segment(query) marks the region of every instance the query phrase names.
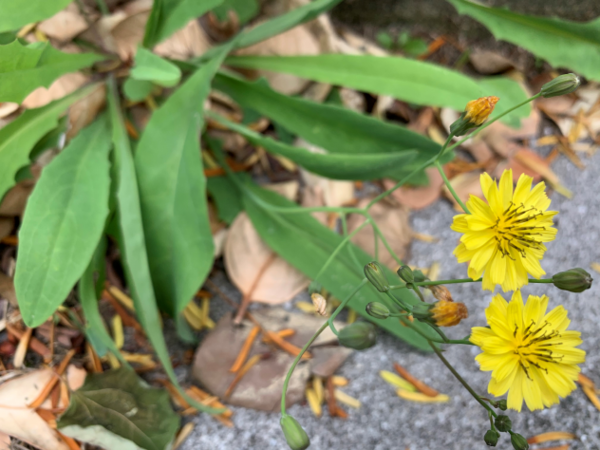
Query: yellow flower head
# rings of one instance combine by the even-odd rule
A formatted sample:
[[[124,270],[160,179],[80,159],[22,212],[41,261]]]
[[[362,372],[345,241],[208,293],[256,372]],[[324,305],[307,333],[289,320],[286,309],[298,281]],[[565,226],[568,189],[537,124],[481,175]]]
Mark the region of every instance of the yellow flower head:
[[[431,319],[437,326],[448,327],[457,325],[462,319],[466,319],[468,316],[468,310],[465,304],[444,300],[440,300],[434,304],[430,311],[432,315]]]
[[[547,249],[543,243],[554,240],[557,231],[552,226],[552,218],[557,212],[547,210],[551,202],[544,192],[545,186],[543,182],[538,184],[531,190],[532,178],[522,174],[513,193],[513,184],[512,169],[503,172],[498,187],[487,173],[481,175],[480,181],[487,203],[472,195],[466,204],[471,214],[462,214],[455,216],[451,229],[463,234],[454,253],[460,263],[469,261],[468,276],[475,280],[483,276],[483,289],[492,290],[499,284],[505,292],[517,289],[528,283],[528,273],[538,279],[545,274],[539,262]]]
[[[476,327],[472,329],[470,341],[481,348],[483,352],[476,357],[482,371],[492,371],[488,392],[495,396],[502,396],[508,391],[508,408],[521,411],[523,399],[530,410],[543,409],[559,402],[559,398],[567,397],[576,387],[575,382],[581,369],[576,365],[585,362],[585,351],[575,348],[581,344],[580,333],[575,331],[566,331],[570,321],[564,306],[559,306],[546,314],[548,303],[548,297],[529,296],[527,303],[524,307],[520,291],[516,291],[509,304],[499,294],[495,296],[486,311],[487,321],[490,327]]]
[[[489,116],[493,111],[496,104],[499,100],[499,98],[495,96],[487,96],[489,97],[484,97],[468,102],[465,108],[465,117],[473,126],[480,126]]]

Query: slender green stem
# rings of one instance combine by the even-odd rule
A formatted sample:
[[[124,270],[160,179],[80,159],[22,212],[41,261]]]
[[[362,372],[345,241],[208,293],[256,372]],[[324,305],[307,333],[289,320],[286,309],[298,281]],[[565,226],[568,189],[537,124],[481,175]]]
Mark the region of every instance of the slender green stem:
[[[399,258],[391,247],[381,230],[375,222],[375,220],[369,215],[372,221],[372,225],[374,232],[374,234],[379,236],[385,247],[389,253],[399,265],[404,265],[404,264],[400,258]]]
[[[455,377],[467,390],[475,399],[478,402],[488,411],[488,414],[491,414],[495,417],[497,417],[496,413],[489,407],[471,387],[460,375],[454,368],[446,359],[443,355],[439,348],[438,348],[430,341],[429,343],[433,350],[439,358]]]
[[[445,173],[441,164],[439,160],[434,163],[439,172],[446,186],[454,198],[461,207],[465,213],[470,214],[470,212],[466,206],[462,201],[452,186],[450,182]]]
[[[293,362],[285,378],[282,390],[281,407],[281,413],[283,416],[286,412],[286,394],[289,383],[293,372],[303,355],[321,333],[326,329],[328,325],[328,321],[326,321],[309,340],[304,346],[301,351],[296,357]]]
[[[362,269],[364,267],[363,266],[356,255],[355,249],[354,246],[350,245],[348,246],[350,254],[356,266]],[[342,224],[342,229],[344,236],[348,235],[348,229],[347,218],[345,214],[341,214],[340,216]]]
[[[408,312],[412,312],[412,306],[408,305],[401,300],[395,297],[390,293],[392,292],[387,291],[386,294],[394,303],[400,306],[403,310]]]
[[[369,218],[358,227],[351,233],[349,234],[342,240],[331,254],[314,279],[316,282],[341,250],[345,244],[363,228],[371,222]]]
[[[412,284],[411,288],[418,296],[422,302],[425,302],[425,300],[422,294],[417,286],[413,285]]]
[[[361,282],[342,302],[336,309],[328,320],[327,323],[331,329],[333,333],[337,336],[339,334],[335,327],[333,323],[334,320],[337,316],[342,310],[363,286],[369,282],[365,277]]]
[[[431,281],[415,282],[414,285],[417,286],[430,286],[439,285],[456,284],[477,282],[481,282],[483,278],[475,279],[465,278],[463,279],[441,280]],[[528,279],[529,283],[536,284],[544,284],[553,283],[553,281],[550,277],[550,279]],[[406,286],[400,285],[390,286],[390,289],[400,289]]]

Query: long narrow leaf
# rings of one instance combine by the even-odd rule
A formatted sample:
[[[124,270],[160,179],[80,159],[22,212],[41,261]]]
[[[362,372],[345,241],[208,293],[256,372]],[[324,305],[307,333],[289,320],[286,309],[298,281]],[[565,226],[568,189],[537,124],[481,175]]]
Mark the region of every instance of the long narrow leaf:
[[[188,397],[180,387],[169,358],[169,354],[162,332],[160,318],[152,282],[145,242],[140,201],[134,162],[119,105],[115,82],[112,78],[108,84],[109,88],[108,102],[113,132],[113,138],[117,179],[117,207],[120,220],[120,229],[125,271],[137,314],[146,333],[155,350],[156,354],[169,378],[190,404],[203,411],[211,413],[219,413],[223,411],[200,404]]]
[[[213,83],[215,88],[224,92],[244,107],[252,109],[268,117],[290,132],[323,149],[332,154],[351,155],[361,155],[395,153],[411,149],[419,150],[419,156],[405,167],[397,167],[395,173],[396,177],[401,177],[439,152],[441,147],[433,141],[403,127],[389,123],[337,106],[317,103],[303,99],[286,96],[273,90],[262,80],[255,82],[249,82],[225,73],[218,73]],[[411,182],[419,182],[419,178],[415,176]],[[452,158],[451,153],[446,158]]]
[[[108,212],[110,135],[106,118],[101,117],[77,136],[42,172],[40,179],[28,201],[19,235],[20,242],[15,277],[15,288],[23,321],[30,327],[35,327],[43,323],[65,299],[88,265],[101,235]]]
[[[295,56],[291,57],[273,56],[239,56],[227,58],[227,63],[233,66],[252,69],[262,69],[293,74],[308,79],[352,88],[376,94],[390,95],[405,101],[422,105],[449,107],[459,111],[463,110],[467,102],[479,97],[493,95],[503,98],[504,94],[500,86],[481,85],[476,81],[460,73],[431,63],[394,56],[386,57],[362,55],[325,54],[314,56]],[[513,120],[529,116],[531,108],[528,106],[517,110],[509,115]],[[515,105],[500,101],[493,114],[499,114]],[[521,101],[527,100],[526,93],[521,89]]]
[[[1,2],[0,27],[0,33],[3,32],[15,30],[25,25],[43,20],[50,17],[67,6],[73,0],[28,0],[24,2],[13,0],[5,0]]]
[[[586,23],[579,23],[556,18],[530,16],[512,12],[506,9],[490,7],[465,0],[447,0],[457,8],[459,13],[468,15],[482,23],[493,33],[496,38],[513,43],[530,51],[539,57],[543,58],[556,67],[563,67],[578,71],[583,75],[596,80],[600,80],[600,67],[598,60],[600,53],[600,18]]]
[[[206,184],[201,157],[199,138],[203,123],[202,109],[210,89],[211,80],[228,51],[229,47],[223,47],[221,54],[197,70],[154,114],[146,127],[136,150],[135,167],[138,179],[146,245],[154,288],[160,308],[177,318],[201,286],[212,265],[213,259],[213,244],[206,198]]]
[[[0,200],[12,185],[16,182],[14,178],[18,170],[29,164],[29,155],[37,142],[51,130],[57,127],[59,118],[70,105],[90,92],[96,86],[90,86],[40,108],[25,111],[23,114],[0,130]]]
[[[104,56],[90,53],[63,53],[53,48],[48,42],[23,45],[18,39],[7,45],[0,45],[0,98],[0,102],[13,102],[20,103],[30,92],[39,87],[47,87],[61,75],[79,70],[105,58]]]
[[[313,173],[333,179],[352,180],[371,180],[397,174],[400,169],[415,159],[417,155],[417,150],[404,150],[394,153],[374,153],[356,154],[322,153],[312,152],[303,148],[291,146],[264,136],[238,124],[232,122],[215,114],[210,116],[233,131],[235,131],[256,145],[264,147],[269,152],[283,156],[289,159]]]

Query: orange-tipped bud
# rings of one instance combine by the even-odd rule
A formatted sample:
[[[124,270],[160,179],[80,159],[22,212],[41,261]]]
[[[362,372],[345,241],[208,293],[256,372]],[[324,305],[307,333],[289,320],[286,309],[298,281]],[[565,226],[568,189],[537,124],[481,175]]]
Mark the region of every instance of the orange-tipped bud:
[[[496,104],[499,100],[497,96],[480,97],[479,99],[468,102],[465,108],[465,118],[474,126],[479,126],[486,121],[489,116],[493,111]]]
[[[432,314],[432,319],[437,326],[446,327],[457,325],[463,319],[468,318],[468,309],[464,303],[457,303],[452,301],[440,300],[434,304],[430,311]]]
[[[441,300],[452,302],[454,301],[450,292],[445,286],[441,285],[431,285],[433,286],[428,286],[434,297],[438,300],[443,301]]]
[[[451,125],[450,128],[451,133],[455,136],[461,136],[466,134],[469,130],[481,126],[488,118],[493,111],[496,104],[499,100],[499,98],[495,96],[487,96],[468,102],[463,113],[461,115],[458,120]]]

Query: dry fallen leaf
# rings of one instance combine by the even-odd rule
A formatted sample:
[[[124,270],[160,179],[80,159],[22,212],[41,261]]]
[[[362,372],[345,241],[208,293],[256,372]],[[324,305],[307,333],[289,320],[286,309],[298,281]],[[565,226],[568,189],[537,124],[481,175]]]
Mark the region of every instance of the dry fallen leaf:
[[[2,199],[0,206],[0,215],[13,217],[20,216],[23,214],[27,200],[32,191],[35,184],[33,180],[23,180],[11,188]]]
[[[401,260],[407,257],[412,239],[412,231],[410,227],[408,210],[402,206],[395,206],[382,202],[378,202],[370,208],[369,212],[382,232],[390,246],[396,254]],[[374,256],[375,245],[374,238],[374,232],[372,226],[366,226],[361,230],[352,238],[352,242],[361,248],[369,254]],[[379,243],[379,261],[391,268],[395,267],[399,264],[390,254],[380,240]],[[360,226],[365,220],[362,215],[352,214],[348,220],[348,231],[351,232]],[[356,206],[360,208],[365,206],[371,199],[364,199]]]
[[[404,186],[395,190],[392,194],[392,197],[401,204],[414,210],[419,210],[427,207],[433,203],[439,198],[443,184],[443,179],[436,168],[429,168],[425,170],[429,180],[429,185],[421,187],[410,187]],[[387,179],[383,181],[384,189],[391,189],[397,182]]]
[[[289,200],[296,201],[298,195],[299,189],[299,180],[292,180],[285,182],[268,184],[266,185],[261,185],[261,187],[275,192]]]
[[[315,37],[310,33],[305,25],[301,25],[249,47],[235,51],[236,55],[282,56],[317,55],[320,53],[320,49],[319,44]],[[272,88],[284,94],[291,95],[296,94],[303,90],[310,82],[294,75],[258,70],[250,72],[255,77],[265,76]]]
[[[185,27],[177,31],[166,40],[154,47],[154,52],[159,55],[168,58],[184,60],[199,56],[211,48],[210,40],[203,29],[200,25],[197,20],[191,20]]]
[[[0,385],[0,431],[44,450],[69,450],[68,446],[62,442],[55,431],[32,409],[27,406],[34,400],[55,375],[53,369],[41,369],[9,380]]]
[[[0,217],[0,240],[10,235],[14,227],[14,219],[11,217]]]
[[[0,103],[0,118],[3,118],[8,116],[14,112],[18,110],[20,104],[8,102],[3,102],[5,103]]]
[[[478,49],[474,49],[469,55],[469,59],[477,71],[482,74],[496,74],[507,70],[513,67],[513,61],[498,53],[490,50]]]
[[[85,84],[89,81],[89,77],[86,76],[79,72],[64,74],[51,84],[49,88],[39,87],[29,94],[23,101],[21,105],[27,109],[43,107],[52,101],[59,99],[75,91]]]
[[[300,272],[272,251],[264,242],[254,227],[247,214],[243,212],[238,215],[231,226],[225,243],[224,254],[225,268],[231,280],[249,300],[275,304],[286,302],[307,287],[310,281]]]
[[[450,183],[462,202],[465,202],[469,199],[470,195],[474,195],[484,200],[484,197],[480,182],[480,172],[469,172],[460,174],[450,180]],[[452,201],[456,210],[461,212],[463,211],[445,185],[443,191],[446,197]]]
[[[66,134],[67,140],[70,140],[77,135],[79,131],[91,123],[96,117],[100,111],[104,108],[106,101],[106,86],[104,83],[100,83],[93,91],[73,104],[69,110],[69,128]]]
[[[0,450],[11,450],[11,441],[10,436],[4,433],[0,433]]]
[[[221,398],[236,376],[230,370],[254,324],[244,321],[242,326],[234,326],[231,314],[227,314],[219,322],[216,328],[205,337],[197,351],[192,372],[194,378],[214,395]],[[228,400],[229,404],[269,411],[278,410],[280,403],[283,380],[293,360],[294,356],[266,344],[260,339],[255,339],[248,358],[257,355],[269,355],[252,367],[237,384]],[[332,375],[352,351],[343,347],[322,345],[337,342],[331,330],[326,329],[317,339],[310,350],[312,358],[299,365],[292,376],[287,393],[287,405],[303,400],[306,383],[311,373],[323,377]],[[264,308],[264,312],[253,312],[254,317],[265,330],[278,331],[287,327],[295,330],[295,334],[285,340],[301,348],[323,323],[323,319],[303,314],[290,313],[278,308]]]
[[[80,13],[78,7],[74,2],[67,6],[67,7],[50,18],[39,23],[36,28],[48,37],[64,42],[69,41],[88,28],[88,24],[84,18]]]

